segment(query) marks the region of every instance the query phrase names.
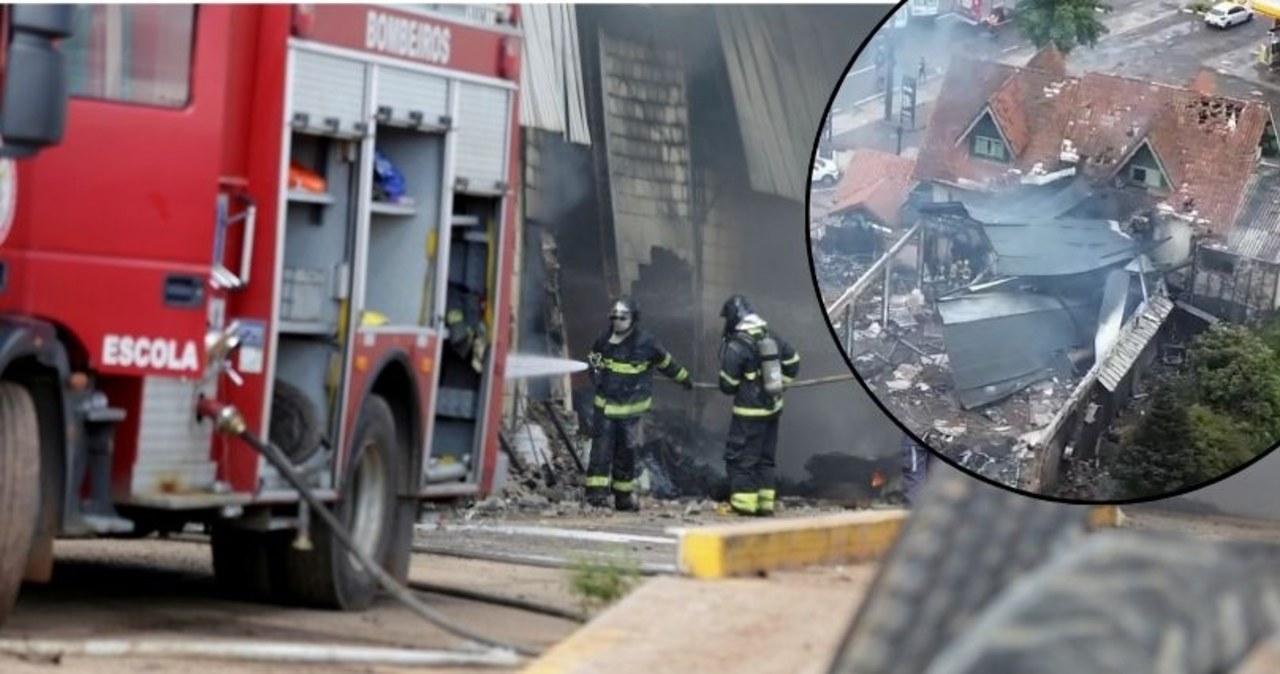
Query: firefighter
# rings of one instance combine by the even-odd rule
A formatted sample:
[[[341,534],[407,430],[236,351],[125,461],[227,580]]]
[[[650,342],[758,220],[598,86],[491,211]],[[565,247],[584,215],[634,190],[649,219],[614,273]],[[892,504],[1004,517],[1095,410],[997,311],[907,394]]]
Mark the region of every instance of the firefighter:
[[[468,363],[477,372],[482,372],[486,346],[485,328],[482,318],[481,298],[479,294],[462,284],[450,282],[448,286],[445,323],[448,330],[448,345],[453,353],[461,360]]]
[[[725,458],[731,493],[730,506],[737,514],[767,516],[774,514],[776,498],[774,475],[779,420],[784,401],[782,387],[798,375],[800,356],[789,344],[769,332],[767,323],[756,314],[745,297],[734,294],[724,303],[720,315],[724,320],[719,387],[723,393],[733,396],[732,418],[726,443]]]
[[[900,442],[902,481],[904,498],[908,508],[912,507],[916,501],[920,489],[927,478],[930,459],[930,452],[918,443],[909,435],[904,434]]]
[[[689,374],[658,341],[655,337],[637,325],[640,319],[639,308],[631,298],[623,296],[614,303],[609,315],[610,327],[596,339],[588,358],[593,383],[596,391],[594,437],[586,478],[586,498],[588,505],[607,508],[609,491],[613,494],[615,510],[638,511],[638,505],[632,493],[640,441],[640,426],[643,417],[652,405],[652,381],[654,368],[688,390],[693,388]]]

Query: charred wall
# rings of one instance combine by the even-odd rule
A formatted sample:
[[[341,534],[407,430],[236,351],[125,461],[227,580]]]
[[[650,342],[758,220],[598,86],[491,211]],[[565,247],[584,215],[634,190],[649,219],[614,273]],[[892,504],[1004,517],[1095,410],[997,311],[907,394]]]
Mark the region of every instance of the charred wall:
[[[646,7],[582,6],[577,9],[588,113],[594,144],[589,148],[568,145],[555,136],[535,134],[536,174],[526,208],[530,227],[544,227],[556,234],[561,253],[562,290],[571,353],[581,356],[600,329],[610,293],[629,292],[642,304],[643,322],[689,367],[698,381],[716,382],[721,329],[719,306],[734,291],[747,295],[766,319],[803,354],[802,378],[843,373],[849,370],[829,332],[811,278],[805,234],[805,203],[753,191],[746,151],[713,7],[692,6]],[[846,452],[867,457],[895,454],[899,432],[855,382],[797,389],[789,393],[780,438],[780,469],[795,482],[805,479],[804,465],[812,455]],[[683,449],[719,467],[730,410],[729,400],[716,390],[687,393],[660,383],[656,387],[658,409],[650,429],[684,424]],[[837,41],[851,52],[874,23],[833,21],[843,10],[794,7],[769,11],[821,12],[828,45]],[[830,58],[823,72],[792,73],[836,83],[847,62]],[[812,123],[799,135],[814,138],[826,99],[810,101]],[[806,175],[809,149],[787,153],[796,175]],[[620,52],[638,56],[633,68],[603,67]],[[575,381],[575,398],[589,400],[590,384],[581,378]],[[671,80],[670,65],[681,64],[682,82]],[[861,17],[871,8],[851,8],[849,16]],[[779,71],[798,70],[797,64],[779,63]],[[642,87],[622,80],[653,80]],[[622,125],[607,115],[630,116]],[[621,145],[613,140],[620,134],[629,138]]]

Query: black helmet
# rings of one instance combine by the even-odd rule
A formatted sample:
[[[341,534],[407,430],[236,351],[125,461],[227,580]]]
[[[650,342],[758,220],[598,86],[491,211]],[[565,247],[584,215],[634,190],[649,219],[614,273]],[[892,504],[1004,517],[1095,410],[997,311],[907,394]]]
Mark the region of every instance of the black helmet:
[[[636,302],[629,295],[624,295],[617,298],[611,306],[609,315],[611,318],[618,313],[625,313],[630,315],[633,323],[640,321],[640,310]]]
[[[722,306],[720,317],[725,320],[724,332],[727,334],[733,331],[739,322],[748,315],[754,312],[747,299],[743,295],[736,294],[729,297]]]

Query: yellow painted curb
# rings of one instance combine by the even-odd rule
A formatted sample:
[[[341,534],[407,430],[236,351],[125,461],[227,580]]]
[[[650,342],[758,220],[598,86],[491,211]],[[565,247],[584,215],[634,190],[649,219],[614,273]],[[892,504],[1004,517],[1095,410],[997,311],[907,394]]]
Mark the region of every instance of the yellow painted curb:
[[[682,574],[702,579],[712,579],[746,575],[780,569],[826,564],[855,563],[877,559],[889,550],[909,512],[904,510],[846,512],[822,517],[771,520],[675,531],[679,537],[678,568]],[[1123,523],[1123,515],[1116,506],[1093,507],[1088,519],[1089,528],[1116,527]]]
[[[1088,519],[1089,526],[1094,528],[1111,527],[1118,527],[1122,525],[1124,521],[1124,515],[1117,506],[1108,505],[1102,506],[1094,507]]]
[[[846,513],[812,518],[781,519],[704,528],[679,530],[678,565],[681,573],[703,579],[721,578],[810,565],[848,563],[872,560],[882,555],[891,545],[908,513],[903,510]]]

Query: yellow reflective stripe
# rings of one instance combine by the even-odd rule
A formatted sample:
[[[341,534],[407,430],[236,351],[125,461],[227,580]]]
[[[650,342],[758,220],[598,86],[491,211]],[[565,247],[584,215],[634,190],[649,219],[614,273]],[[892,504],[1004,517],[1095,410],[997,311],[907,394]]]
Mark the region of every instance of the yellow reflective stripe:
[[[740,381],[730,376],[723,370],[719,372],[719,376],[731,385],[736,386],[740,385]]]
[[[658,366],[660,368],[664,368],[671,364],[672,360],[672,357],[668,352]]]
[[[612,484],[612,490],[620,492],[631,492],[633,489],[633,481],[614,481]]]
[[[757,372],[748,372],[744,373],[744,377],[749,381],[755,380],[759,373]]]
[[[446,323],[455,323],[463,321],[464,317],[463,312],[457,309],[449,310],[446,314]]]
[[[730,499],[730,505],[734,510],[742,512],[753,513],[758,510],[758,495],[755,493],[733,493]]]
[[[733,415],[748,417],[762,417],[772,415],[782,410],[784,404],[784,400],[779,400],[772,409],[760,408],[754,408],[734,406],[732,409]]]
[[[607,402],[605,398],[597,395],[594,399],[594,405],[598,408],[602,408],[606,407]]]
[[[606,402],[603,407],[606,416],[628,416],[645,412],[651,408],[652,402],[652,397],[631,403],[621,404],[610,403]]]
[[[784,365],[789,365],[797,363],[800,361],[800,354],[796,351],[792,357],[781,362]]]
[[[783,382],[785,383],[789,383],[795,380],[794,379],[793,377],[789,377],[784,375],[783,378]]]
[[[585,487],[608,487],[611,481],[610,477],[606,476],[588,476],[585,480]]]
[[[631,363],[609,359],[604,359],[604,365],[609,371],[620,374],[640,374],[648,370],[650,363]]]
[[[770,506],[776,499],[776,490],[772,489],[760,489],[758,495],[761,505],[769,504]]]
[[[677,373],[674,379],[678,382],[682,382],[687,379],[688,379],[689,375],[688,371],[684,368],[681,368]]]

